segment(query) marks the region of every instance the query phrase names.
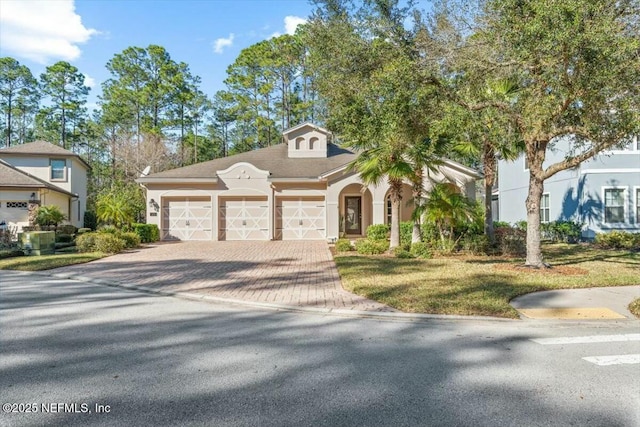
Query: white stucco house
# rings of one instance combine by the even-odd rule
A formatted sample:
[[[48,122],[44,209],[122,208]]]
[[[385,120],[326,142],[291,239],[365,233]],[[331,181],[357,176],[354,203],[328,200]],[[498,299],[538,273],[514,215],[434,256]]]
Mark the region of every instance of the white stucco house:
[[[283,133],[283,143],[265,148],[140,177],[137,181],[146,188],[147,208],[146,222],[159,225],[162,240],[334,240],[343,234],[350,238],[364,235],[369,225],[388,223],[390,218],[389,188],[385,181],[379,186],[363,185],[358,173],[348,170],[349,163],[355,159],[356,154],[333,143],[331,132],[308,122],[289,129]],[[445,160],[434,179],[454,183],[471,198],[475,197],[475,182],[480,176],[476,171],[452,161]],[[401,220],[410,220],[412,205],[403,202],[401,209]],[[408,182],[404,187],[405,201],[410,199],[411,191]]]
[[[7,226],[17,227],[19,232],[23,226],[29,226],[29,213],[34,211],[41,205],[56,205],[66,217],[69,223],[77,227],[82,227],[86,209],[87,193],[87,181],[89,165],[78,155],[59,146],[43,141],[32,142],[0,149],[0,222],[4,221]]]

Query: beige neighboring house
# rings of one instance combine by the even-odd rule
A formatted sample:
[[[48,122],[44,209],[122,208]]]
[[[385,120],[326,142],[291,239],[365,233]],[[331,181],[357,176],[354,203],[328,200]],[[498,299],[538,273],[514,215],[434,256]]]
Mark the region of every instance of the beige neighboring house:
[[[332,144],[330,131],[309,123],[305,123],[283,132],[284,143],[261,149],[140,177],[137,181],[146,188],[147,206],[147,223],[157,224],[164,240],[334,240],[341,236],[356,237],[364,235],[368,225],[390,223],[390,209],[389,188],[386,181],[378,186],[363,185],[358,173],[348,170],[348,164],[356,158],[356,153]],[[475,182],[480,176],[476,171],[455,162],[445,160],[435,180],[454,182],[468,197],[475,198]],[[412,207],[403,202],[401,209],[401,220],[410,220]],[[407,182],[404,186],[405,201],[411,197],[411,187]]]
[[[4,221],[9,226],[17,226],[19,231],[23,226],[30,226],[30,212],[34,212],[40,205],[57,205],[68,219],[67,223],[82,228],[87,199],[87,178],[90,167],[84,160],[77,155],[59,146],[43,141],[37,141],[0,149],[0,222]]]

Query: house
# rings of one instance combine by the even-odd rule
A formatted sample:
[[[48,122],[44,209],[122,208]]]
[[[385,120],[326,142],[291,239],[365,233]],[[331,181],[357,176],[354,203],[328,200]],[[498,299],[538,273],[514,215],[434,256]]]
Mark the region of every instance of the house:
[[[56,205],[66,217],[69,223],[82,228],[87,198],[87,177],[90,166],[77,155],[59,146],[43,141],[36,141],[0,149],[0,222],[4,221],[10,227],[17,226],[19,231],[24,226],[33,225],[34,213],[40,205]]]
[[[363,236],[369,225],[390,222],[389,188],[387,184],[363,186],[358,174],[348,169],[349,164],[357,155],[333,143],[331,132],[307,122],[289,129],[283,133],[284,143],[257,150],[144,176],[136,180],[146,188],[147,206],[147,223],[158,224],[162,240],[336,240],[340,235]],[[469,196],[474,198],[475,180],[481,176],[475,171],[452,161],[445,161],[434,179],[451,181]],[[411,206],[403,204],[401,211],[401,220],[410,220]],[[411,190],[407,182],[404,186],[405,201],[410,198]]]
[[[633,232],[640,232],[640,140],[636,135],[624,147],[604,152],[572,169],[561,171],[545,181],[540,211],[540,218],[543,223],[558,220],[574,221],[584,223],[583,238],[591,239],[597,233],[615,230]],[[499,160],[498,196],[499,220],[512,223],[526,219],[525,201],[527,196],[529,181],[529,174],[525,156],[521,157],[514,161]],[[571,152],[571,138],[562,138],[555,141],[545,160],[544,166],[560,161]]]

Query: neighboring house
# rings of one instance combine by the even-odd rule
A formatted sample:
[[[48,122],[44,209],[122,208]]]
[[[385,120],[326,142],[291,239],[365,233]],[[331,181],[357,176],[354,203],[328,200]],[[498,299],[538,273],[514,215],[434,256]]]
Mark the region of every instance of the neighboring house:
[[[56,145],[42,141],[37,141],[0,149],[0,222],[4,221],[9,226],[17,226],[19,230],[24,226],[32,225],[34,211],[41,205],[56,205],[66,217],[69,223],[82,228],[87,197],[87,176],[90,166],[77,155]]]
[[[591,239],[596,233],[614,230],[640,232],[640,139],[635,137],[623,148],[604,152],[574,168],[560,172],[545,181],[540,211],[541,221],[570,220],[584,223],[583,237]],[[498,195],[499,199],[499,220],[512,223],[526,219],[525,201],[527,196],[529,181],[529,172],[523,155],[514,162],[499,161]],[[558,140],[547,154],[545,166],[560,161],[569,153],[570,142],[567,138]]]
[[[353,152],[331,143],[331,133],[324,129],[305,122],[284,132],[284,143],[262,149],[144,176],[136,180],[147,188],[147,222],[159,225],[162,240],[178,239],[183,240],[335,240],[341,235],[362,237],[369,225],[390,222],[390,202],[386,180],[379,186],[363,186],[358,174],[348,170],[348,164],[357,157]],[[481,176],[475,171],[452,161],[445,161],[434,179],[451,181],[470,197],[474,198],[475,180]],[[401,209],[401,220],[410,220],[412,207],[403,202]],[[403,191],[405,200],[411,199],[411,187],[405,183]]]

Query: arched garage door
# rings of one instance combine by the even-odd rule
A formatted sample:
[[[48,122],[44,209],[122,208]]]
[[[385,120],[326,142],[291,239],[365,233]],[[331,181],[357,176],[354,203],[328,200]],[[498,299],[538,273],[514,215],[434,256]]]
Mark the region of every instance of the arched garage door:
[[[283,240],[321,240],[326,238],[326,213],[324,196],[316,197],[281,197],[277,199],[276,206],[276,238]]]
[[[269,210],[267,197],[245,197],[221,198],[219,202],[219,240],[269,240]]]
[[[212,240],[212,205],[210,197],[202,196],[204,197],[162,197],[162,240]]]

